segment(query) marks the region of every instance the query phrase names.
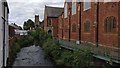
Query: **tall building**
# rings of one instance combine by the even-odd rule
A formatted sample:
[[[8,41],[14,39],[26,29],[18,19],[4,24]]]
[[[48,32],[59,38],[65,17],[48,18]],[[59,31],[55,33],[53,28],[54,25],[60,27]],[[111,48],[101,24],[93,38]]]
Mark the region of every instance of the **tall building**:
[[[40,24],[39,19],[39,15],[35,15],[35,28],[39,26]]]

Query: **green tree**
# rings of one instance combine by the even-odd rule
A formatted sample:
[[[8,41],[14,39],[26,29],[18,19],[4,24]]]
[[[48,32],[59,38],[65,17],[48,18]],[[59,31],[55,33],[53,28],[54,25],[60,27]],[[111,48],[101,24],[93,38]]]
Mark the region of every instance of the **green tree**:
[[[22,28],[23,27],[19,26],[19,29],[22,30]]]
[[[23,26],[24,30],[30,30],[30,28],[33,29],[34,27],[34,23],[31,19],[27,19],[29,20],[25,21]]]

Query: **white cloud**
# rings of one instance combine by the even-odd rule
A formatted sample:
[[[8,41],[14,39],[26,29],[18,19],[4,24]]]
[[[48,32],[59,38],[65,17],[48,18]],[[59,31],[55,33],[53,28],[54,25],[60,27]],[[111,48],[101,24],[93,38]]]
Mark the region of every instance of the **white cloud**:
[[[13,22],[18,24],[19,25],[23,25],[24,21],[29,20],[27,19],[32,19],[34,22],[34,16],[35,14],[39,14],[40,20],[43,20],[44,16],[44,9],[45,5],[53,6],[58,7],[63,7],[64,1],[65,0],[8,0],[9,10],[10,10],[9,19],[10,23],[14,23]]]

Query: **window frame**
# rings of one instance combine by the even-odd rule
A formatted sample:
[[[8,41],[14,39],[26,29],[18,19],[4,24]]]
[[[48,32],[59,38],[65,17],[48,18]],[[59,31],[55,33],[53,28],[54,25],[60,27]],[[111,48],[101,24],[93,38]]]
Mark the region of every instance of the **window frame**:
[[[73,24],[72,25],[72,32],[76,32],[76,28],[77,30],[76,25],[75,23]]]
[[[112,16],[108,17],[106,17],[104,23],[104,31],[107,33],[115,33],[117,30],[117,22],[116,17]]]
[[[86,11],[89,10],[91,8],[91,3],[90,0],[89,0],[89,2],[88,1],[86,2],[86,0],[84,0],[84,2],[83,2],[83,11]],[[85,6],[86,3],[89,3],[89,7],[86,8]],[[87,5],[88,5],[88,4]]]
[[[52,19],[50,18],[48,18],[47,22],[47,26],[52,26]],[[49,22],[50,22],[50,23],[49,24]]]
[[[75,15],[77,12],[77,5],[76,0],[72,0],[72,15]],[[73,13],[73,11],[74,11],[74,12]]]
[[[67,18],[68,16],[68,3],[65,3],[64,12],[64,18]]]

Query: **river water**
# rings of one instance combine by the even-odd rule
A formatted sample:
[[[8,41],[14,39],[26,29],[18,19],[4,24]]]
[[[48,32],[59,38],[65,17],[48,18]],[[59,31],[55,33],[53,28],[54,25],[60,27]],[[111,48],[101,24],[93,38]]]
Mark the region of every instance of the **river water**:
[[[20,52],[17,54],[17,59],[16,57],[15,61],[13,65],[13,68],[17,66],[54,66],[51,62],[51,61],[45,58],[44,53],[41,47],[37,46],[34,46],[33,44],[33,46],[22,48]]]

